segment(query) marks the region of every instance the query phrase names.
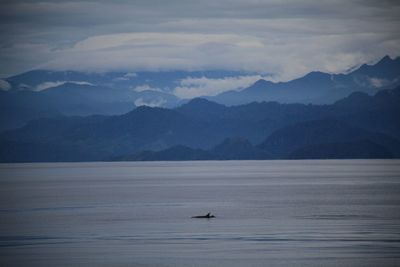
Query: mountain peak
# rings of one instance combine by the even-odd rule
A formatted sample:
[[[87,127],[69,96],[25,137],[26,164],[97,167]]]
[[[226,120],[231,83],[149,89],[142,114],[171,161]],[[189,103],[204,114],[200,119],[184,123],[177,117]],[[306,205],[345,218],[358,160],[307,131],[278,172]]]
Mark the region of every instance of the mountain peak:
[[[263,79],[259,79],[253,84],[249,87],[241,91],[242,92],[246,91],[257,92],[265,92],[265,89],[271,85],[274,85],[274,83]]]
[[[263,79],[260,79],[256,81],[253,85],[254,86],[264,86],[270,83],[272,83]]]
[[[365,64],[361,65],[360,69],[361,68],[377,66],[382,66],[386,65],[391,64],[395,61],[396,61],[396,59],[392,59],[389,55],[387,55],[383,57],[378,61],[374,64]]]
[[[400,59],[400,58],[392,59],[387,55],[380,60],[376,63],[377,64],[371,65],[363,64],[360,68],[351,73],[352,74],[361,75],[365,75],[371,77],[379,78],[383,78],[388,80],[392,80],[397,78],[399,77]]]
[[[310,72],[303,77],[303,78],[310,79],[321,79],[328,78],[330,79],[331,74],[325,73],[326,72],[317,71],[314,71]]]
[[[194,105],[198,105],[214,103],[215,105],[215,103],[204,98],[198,97],[192,99],[186,104]]]
[[[380,60],[379,60],[377,64],[383,64],[388,63],[394,61],[390,56],[387,55],[385,56]]]
[[[246,89],[244,90],[247,90],[249,88],[264,88],[271,85],[275,85],[274,84],[273,82],[262,79],[257,80],[256,82]]]
[[[336,107],[345,108],[357,109],[362,108],[366,106],[371,103],[372,99],[372,97],[367,94],[363,92],[353,92],[348,96],[335,102],[334,104]]]
[[[193,98],[187,103],[181,106],[180,108],[189,108],[187,107],[198,109],[206,109],[212,107],[217,108],[221,108],[225,107],[224,105],[213,102],[204,98]]]

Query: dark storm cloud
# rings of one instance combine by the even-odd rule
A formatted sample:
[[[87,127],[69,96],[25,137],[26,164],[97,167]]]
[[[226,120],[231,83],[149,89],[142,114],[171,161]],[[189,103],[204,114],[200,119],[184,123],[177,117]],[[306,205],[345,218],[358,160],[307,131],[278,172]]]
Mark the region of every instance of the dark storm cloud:
[[[153,69],[210,69],[215,68],[238,69],[276,74],[276,79],[289,79],[314,69],[337,72],[366,61],[374,61],[386,54],[397,57],[400,46],[399,15],[400,7],[398,1],[260,1],[253,0],[239,1],[148,1],[2,1],[0,13],[0,59],[2,63],[0,71],[3,76],[33,68],[101,70],[123,69],[130,70]]]

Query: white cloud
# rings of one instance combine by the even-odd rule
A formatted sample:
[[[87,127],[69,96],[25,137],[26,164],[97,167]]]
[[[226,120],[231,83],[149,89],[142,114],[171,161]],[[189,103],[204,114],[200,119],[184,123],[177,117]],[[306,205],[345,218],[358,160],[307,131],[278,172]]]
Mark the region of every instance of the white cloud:
[[[270,36],[258,36],[230,34],[146,33],[131,33],[115,34],[91,37],[77,43],[74,47],[57,51],[53,59],[39,68],[64,70],[68,69],[100,71],[123,70],[137,71],[148,70],[152,71],[175,70],[240,70],[265,74],[273,74],[273,81],[286,81],[302,76],[311,71],[319,71],[335,73],[341,72],[359,64],[379,59],[386,54],[394,54],[400,51],[400,38],[398,43],[388,42],[383,34],[378,32],[369,34],[359,33],[344,35],[308,35],[281,34]]]
[[[397,80],[391,81],[387,79],[383,79],[372,77],[368,77],[368,80],[371,86],[378,89],[389,85],[395,82]]]
[[[252,36],[229,34],[200,34],[178,33],[121,33],[91,37],[77,43],[74,47],[60,51],[57,51],[58,55],[55,59],[42,66],[43,68],[64,69],[81,69],[79,70],[92,69],[100,71],[107,69],[108,70],[128,69],[131,70],[167,70],[180,69],[191,70],[214,69],[227,69],[227,65],[231,64],[230,68],[243,69],[246,61],[242,64],[238,61],[243,60],[244,55],[255,54],[262,51],[263,44],[261,39]]]
[[[127,73],[122,77],[127,78],[133,78],[137,77],[137,74],[135,73]]]
[[[0,79],[0,90],[7,91],[11,89],[11,87],[10,82],[9,84],[6,80]]]
[[[139,98],[134,101],[135,106],[145,106],[154,107],[158,107],[162,106],[168,102],[164,99],[160,97],[158,97],[158,98],[150,100],[146,100],[143,98]]]
[[[150,91],[162,92],[164,91],[159,88],[152,87],[147,84],[143,84],[145,85],[140,85],[133,88],[133,90],[137,92]]]
[[[40,91],[55,87],[62,85],[66,83],[71,83],[79,85],[92,85],[94,84],[84,81],[57,81],[53,82],[45,82],[40,84],[35,87],[34,91]]]
[[[189,77],[181,80],[179,86],[174,89],[173,92],[177,97],[181,98],[188,99],[201,96],[213,96],[226,91],[233,90],[240,90],[245,88],[251,85],[255,82],[260,79],[266,79],[269,77],[258,75],[251,75],[247,76],[231,77],[227,77],[220,79],[212,79],[204,77],[199,78],[195,78]]]
[[[127,73],[120,77],[113,79],[116,81],[126,81],[131,80],[137,77],[137,74],[133,72],[129,72],[131,73]]]
[[[333,72],[341,72],[361,63],[376,61],[386,55],[398,57],[400,49],[400,4],[396,1],[346,1],[342,0],[322,1],[298,0],[250,0],[158,1],[148,0],[126,1],[28,1],[5,1],[0,12],[0,73],[2,77],[35,68],[67,69],[93,71],[192,70],[242,70],[253,72],[274,74],[275,80],[286,80],[295,78],[314,70]]]

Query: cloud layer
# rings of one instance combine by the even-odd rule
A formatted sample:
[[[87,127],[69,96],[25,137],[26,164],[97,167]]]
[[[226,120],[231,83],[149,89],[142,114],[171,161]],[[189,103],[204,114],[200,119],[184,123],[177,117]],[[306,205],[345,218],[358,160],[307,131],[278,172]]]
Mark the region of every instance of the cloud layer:
[[[5,91],[7,91],[11,89],[11,86],[6,80],[0,79],[0,90]]]
[[[94,85],[90,83],[85,81],[55,81],[53,82],[45,82],[38,85],[32,90],[37,91],[42,91],[51,88],[60,86],[66,83],[70,83],[80,85]]]
[[[146,100],[143,98],[137,98],[134,102],[135,106],[139,107],[140,106],[158,107],[162,106],[168,102],[164,99],[160,97],[157,98],[152,100]]]
[[[34,68],[65,69],[97,71],[124,70],[133,72],[143,70],[208,70],[212,69],[241,70],[273,75],[273,79],[277,81],[292,79],[313,70],[332,72],[341,72],[358,64],[375,61],[387,54],[393,57],[399,56],[400,46],[400,3],[396,1],[295,1],[259,0],[183,1],[139,1],[3,1],[0,13],[0,76],[6,76]]]
[[[269,78],[259,75],[249,75],[247,76],[231,77],[227,77],[219,79],[212,79],[204,77],[198,78],[191,78],[191,77],[181,80],[179,86],[175,87],[173,91],[174,95],[180,98],[189,99],[196,97],[205,96],[214,96],[223,92],[231,90],[240,90],[245,88],[251,85],[255,82],[260,79],[264,79]]]

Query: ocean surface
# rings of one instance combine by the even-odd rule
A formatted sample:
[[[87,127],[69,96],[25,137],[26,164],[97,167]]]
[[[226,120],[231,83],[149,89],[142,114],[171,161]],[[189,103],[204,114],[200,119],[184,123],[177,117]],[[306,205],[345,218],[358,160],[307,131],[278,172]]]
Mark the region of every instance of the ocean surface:
[[[308,161],[233,161],[78,163],[0,164],[0,266],[136,266],[140,267],[221,266],[400,266],[400,160],[312,160]],[[215,219],[192,219],[191,216],[209,213],[216,215]]]

